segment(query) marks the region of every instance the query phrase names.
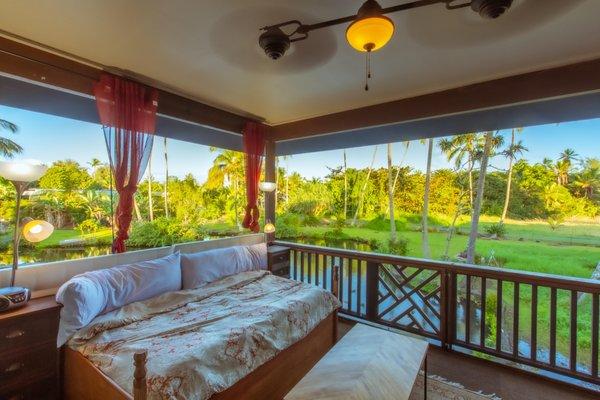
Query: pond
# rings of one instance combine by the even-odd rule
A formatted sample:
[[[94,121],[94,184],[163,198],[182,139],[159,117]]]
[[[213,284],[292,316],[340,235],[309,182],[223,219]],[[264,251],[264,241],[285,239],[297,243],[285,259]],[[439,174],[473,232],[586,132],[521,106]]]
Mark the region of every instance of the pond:
[[[19,260],[20,265],[78,259],[111,254],[111,245],[99,245],[97,246],[71,246],[67,247],[39,248],[25,247],[20,250],[20,255]],[[301,243],[321,246],[341,248],[350,250],[371,251],[370,245],[359,243],[352,241],[299,239],[294,241]],[[10,266],[12,262],[12,249],[0,251],[0,268]],[[211,236],[204,239],[207,240],[218,238],[215,236]],[[130,248],[130,250],[139,250],[143,248]]]

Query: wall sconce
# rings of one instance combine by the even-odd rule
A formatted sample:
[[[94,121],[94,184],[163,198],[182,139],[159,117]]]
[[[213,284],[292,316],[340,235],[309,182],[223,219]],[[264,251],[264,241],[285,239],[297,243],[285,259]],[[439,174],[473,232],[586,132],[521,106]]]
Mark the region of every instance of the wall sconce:
[[[259,183],[259,189],[264,192],[273,192],[276,188],[276,184],[275,182],[271,182],[265,181]]]

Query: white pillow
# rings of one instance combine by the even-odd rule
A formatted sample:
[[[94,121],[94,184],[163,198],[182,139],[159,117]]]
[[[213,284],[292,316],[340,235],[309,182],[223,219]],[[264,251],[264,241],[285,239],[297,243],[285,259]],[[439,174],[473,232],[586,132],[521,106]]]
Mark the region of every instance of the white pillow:
[[[76,331],[90,323],[96,316],[116,309],[133,302],[145,300],[167,292],[181,290],[181,281],[180,254],[178,252],[162,258],[87,272],[73,277],[60,287],[56,295],[56,301],[62,304],[60,323],[57,343],[59,347],[67,341]]]
[[[255,268],[258,267],[258,269],[266,270],[268,266],[267,267],[268,262],[267,253],[267,243],[258,243],[258,244],[246,246],[245,247],[249,254],[252,264]]]
[[[233,247],[220,248],[194,253],[181,255],[181,260],[182,282],[183,289],[190,289],[198,287],[204,284],[209,283],[227,276],[250,270],[257,270],[261,267],[251,256],[250,251],[244,246],[231,246]]]

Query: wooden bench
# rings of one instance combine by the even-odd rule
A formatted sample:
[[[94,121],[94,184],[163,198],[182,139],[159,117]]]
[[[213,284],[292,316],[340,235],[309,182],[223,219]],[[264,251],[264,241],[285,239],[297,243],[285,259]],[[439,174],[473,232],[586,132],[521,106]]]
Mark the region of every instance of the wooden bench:
[[[284,400],[365,400],[369,399],[386,400],[408,400],[421,367],[425,369],[424,397],[426,400],[426,358],[428,341],[372,327],[362,324],[357,324],[336,344],[286,396]]]

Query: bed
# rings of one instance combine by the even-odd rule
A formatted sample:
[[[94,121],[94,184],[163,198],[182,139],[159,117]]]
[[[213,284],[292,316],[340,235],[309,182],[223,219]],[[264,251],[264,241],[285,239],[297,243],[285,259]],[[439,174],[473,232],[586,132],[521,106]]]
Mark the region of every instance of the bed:
[[[309,285],[275,276],[266,271],[249,271],[226,277],[199,288],[167,293],[151,299],[134,303],[100,316],[74,336],[64,348],[63,391],[65,399],[200,399],[222,400],[237,399],[281,399],[335,343],[337,335],[337,290],[332,294]],[[334,269],[332,287],[337,288],[337,268]]]

